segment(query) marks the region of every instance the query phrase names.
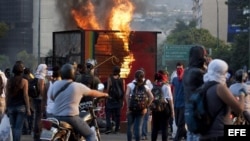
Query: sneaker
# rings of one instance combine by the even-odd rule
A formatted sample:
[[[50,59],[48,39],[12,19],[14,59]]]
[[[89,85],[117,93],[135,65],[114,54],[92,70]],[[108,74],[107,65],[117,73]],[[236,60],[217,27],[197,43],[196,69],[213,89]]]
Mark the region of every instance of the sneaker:
[[[107,134],[111,133],[111,130],[107,130],[103,133]]]
[[[142,135],[141,140],[147,140],[147,136],[143,136]]]

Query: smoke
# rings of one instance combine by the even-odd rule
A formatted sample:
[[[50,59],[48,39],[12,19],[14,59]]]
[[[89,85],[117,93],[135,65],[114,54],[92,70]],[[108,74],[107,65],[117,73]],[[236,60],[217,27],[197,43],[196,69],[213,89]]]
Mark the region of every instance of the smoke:
[[[130,1],[134,6],[134,14],[138,14],[142,16],[138,19],[133,18],[130,24],[131,29],[136,31],[159,31],[163,33],[160,38],[164,40],[169,33],[169,31],[175,27],[176,20],[187,16],[191,19],[192,15],[186,15],[181,12],[180,13],[174,11],[191,11],[192,7],[192,0],[178,0],[178,2],[175,0],[156,0],[158,1],[150,0],[56,0],[56,4],[57,10],[60,16],[60,23],[63,23],[64,29],[68,30],[77,29],[77,26],[73,17],[71,13],[72,10],[81,11],[82,16],[86,15],[86,18],[90,14],[94,14],[97,22],[99,25],[100,29],[105,30],[109,30],[108,24],[108,20],[112,9],[118,1],[120,2],[124,1],[125,2]],[[89,8],[90,3],[94,6],[94,10]],[[157,15],[157,12],[162,14]]]
[[[71,12],[73,9],[77,11],[81,11],[81,14],[86,16],[91,13],[94,12],[94,14],[101,28],[106,29],[107,27],[107,20],[110,14],[112,8],[115,4],[115,0],[56,0],[56,5],[58,13],[59,13],[61,22],[59,23],[63,23],[65,29],[76,29],[77,27],[77,26],[71,14]],[[95,9],[92,11],[86,7],[89,7],[90,3],[92,4]]]

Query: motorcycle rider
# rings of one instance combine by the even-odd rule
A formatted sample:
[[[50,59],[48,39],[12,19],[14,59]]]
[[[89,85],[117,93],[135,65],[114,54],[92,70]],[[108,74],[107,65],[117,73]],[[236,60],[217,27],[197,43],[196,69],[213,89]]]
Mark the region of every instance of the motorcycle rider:
[[[51,96],[51,99],[54,100],[54,107],[52,111],[52,115],[59,120],[64,121],[70,124],[74,129],[77,132],[84,137],[85,137],[86,141],[95,141],[95,134],[88,125],[88,124],[79,117],[79,105],[80,101],[84,96],[101,97],[108,97],[108,94],[95,90],[89,88],[85,85],[77,82],[73,82],[73,81],[75,77],[75,71],[74,67],[70,64],[66,64],[62,66],[61,70],[61,74],[62,80],[56,81],[49,92]],[[57,91],[59,91],[65,84],[71,82],[67,88],[56,95]]]

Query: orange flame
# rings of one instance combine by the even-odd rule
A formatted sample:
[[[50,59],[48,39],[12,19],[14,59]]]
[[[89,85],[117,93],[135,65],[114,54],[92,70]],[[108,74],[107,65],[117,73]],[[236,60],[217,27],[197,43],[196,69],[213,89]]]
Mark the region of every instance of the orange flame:
[[[125,78],[130,73],[131,65],[131,64],[134,60],[133,54],[129,51],[129,43],[128,45],[129,35],[131,30],[130,28],[130,24],[134,10],[134,7],[130,0],[113,0],[114,6],[111,10],[110,14],[107,18],[108,28],[110,30],[118,30],[124,33],[122,34],[118,32],[114,34],[118,37],[122,39],[124,44],[123,49],[124,47],[124,51],[128,52],[128,55],[124,57],[122,61],[121,72],[121,77]],[[75,21],[78,26],[79,27],[83,29],[93,29],[97,30],[102,28],[101,27],[100,25],[97,21],[95,13],[95,8],[93,4],[89,1],[88,0],[87,6],[83,7],[79,10],[73,9],[71,13]]]
[[[115,7],[112,8],[110,16],[109,25],[112,30],[128,31],[130,31],[130,27],[129,25],[131,21],[134,8],[131,2],[122,0],[121,0],[117,2],[116,1]]]

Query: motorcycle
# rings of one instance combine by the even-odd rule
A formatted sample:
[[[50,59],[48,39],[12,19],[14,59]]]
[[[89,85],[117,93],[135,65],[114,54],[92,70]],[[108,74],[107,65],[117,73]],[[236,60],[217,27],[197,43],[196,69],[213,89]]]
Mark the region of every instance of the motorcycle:
[[[75,132],[73,128],[69,123],[62,121],[60,121],[55,118],[47,118],[41,120],[42,122],[42,131],[40,135],[40,139],[43,141],[85,141],[84,137],[81,136]],[[97,98],[93,98],[92,105],[91,103],[87,103],[87,108],[85,107],[84,109],[86,110],[80,110],[80,114],[79,116],[86,122],[87,122],[90,127],[94,132],[95,133],[96,141],[101,141],[100,131],[99,128],[97,118],[95,113],[101,109],[102,108],[96,107],[94,106],[95,101],[99,100]],[[98,86],[98,90],[101,90],[103,86]]]

